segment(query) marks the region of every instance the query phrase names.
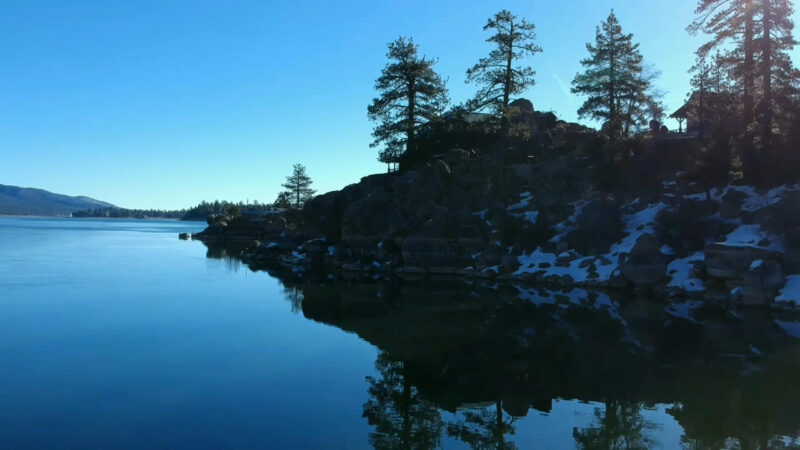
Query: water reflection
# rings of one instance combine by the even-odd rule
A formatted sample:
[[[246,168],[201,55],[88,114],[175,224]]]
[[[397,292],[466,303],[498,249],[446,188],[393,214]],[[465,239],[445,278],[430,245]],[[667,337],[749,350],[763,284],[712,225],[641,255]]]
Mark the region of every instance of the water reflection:
[[[281,279],[291,308],[307,318],[354,333],[380,350],[374,374],[366,376],[368,398],[361,413],[371,428],[367,442],[377,449],[407,449],[447,447],[459,442],[475,449],[527,448],[537,443],[519,440],[520,431],[542,414],[549,414],[555,402],[571,399],[596,405],[588,422],[571,416],[571,446],[584,449],[651,448],[664,446],[664,424],[652,412],[656,408],[675,419],[682,429],[681,446],[698,449],[739,448],[743,449],[800,448],[800,351],[788,325],[793,319],[756,311],[731,312],[712,305],[681,315],[659,302],[640,299],[612,299],[607,295],[576,290],[561,292],[459,281],[427,280],[403,283],[397,280],[329,280],[279,271],[271,273]]]
[[[749,321],[721,313],[705,315],[705,325],[668,316],[660,304],[636,299],[612,309],[596,308],[596,300],[579,303],[535,302],[513,295],[515,291],[455,283],[420,282],[406,285],[353,282],[349,283],[291,285],[302,293],[301,309],[306,317],[353,332],[383,350],[375,365],[380,376],[368,378],[370,399],[364,407],[364,416],[374,428],[369,441],[376,448],[431,448],[439,445],[444,434],[476,448],[514,448],[515,422],[532,409],[547,413],[556,399],[571,398],[605,405],[596,409],[594,424],[572,431],[578,448],[651,448],[658,445],[658,424],[646,420],[643,411],[655,404],[673,404],[668,411],[686,431],[682,443],[691,448],[772,448],[791,445],[800,430],[800,393],[794,375],[800,374],[800,361],[792,339],[764,314],[757,314]],[[454,418],[443,425],[439,411],[452,411]]]
[[[578,448],[585,449],[645,449],[652,448],[657,442],[643,432],[659,428],[656,423],[645,420],[642,414],[643,405],[640,403],[612,400],[606,402],[603,408],[595,408],[596,423],[589,427],[580,429],[574,428],[573,435]]]
[[[369,442],[373,447],[381,449],[424,449],[439,447],[444,426],[438,408],[420,393],[417,387],[413,386],[409,377],[407,363],[399,361],[392,361],[388,355],[382,352],[377,359],[375,365],[378,377],[369,376],[366,378],[369,384],[368,391],[370,398],[363,406],[363,416],[374,429],[369,436]]]
[[[245,248],[245,246],[237,246],[229,244],[210,242],[212,243],[204,242],[203,243],[207,248],[206,257],[213,260],[220,260],[224,262],[227,269],[232,272],[238,272],[243,264],[240,258],[241,253]]]

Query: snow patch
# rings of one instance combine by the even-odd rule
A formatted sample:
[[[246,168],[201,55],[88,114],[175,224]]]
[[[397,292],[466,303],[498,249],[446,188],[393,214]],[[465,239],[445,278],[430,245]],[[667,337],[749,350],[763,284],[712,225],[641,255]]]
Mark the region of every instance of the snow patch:
[[[783,241],[779,236],[771,234],[762,230],[759,224],[742,224],[726,236],[724,244],[734,246],[750,246],[785,253],[785,247]],[[769,242],[765,246],[759,243],[765,240]]]
[[[673,260],[669,265],[667,269],[667,274],[671,276],[672,280],[666,286],[681,289],[686,292],[699,292],[705,290],[705,286],[703,281],[692,276],[693,265],[690,263],[704,260],[705,256],[703,252],[697,252],[687,257]]]
[[[789,275],[786,279],[786,284],[775,299],[775,302],[787,303],[795,307],[800,307],[800,275]]]
[[[775,323],[788,335],[794,338],[800,339],[800,322],[796,321],[789,321],[775,320]]]

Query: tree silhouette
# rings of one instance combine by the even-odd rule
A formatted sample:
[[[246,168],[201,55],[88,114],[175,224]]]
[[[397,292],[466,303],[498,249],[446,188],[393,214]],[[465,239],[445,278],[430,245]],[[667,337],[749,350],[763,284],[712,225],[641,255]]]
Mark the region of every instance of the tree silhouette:
[[[622,136],[636,120],[632,106],[648,103],[646,94],[652,78],[643,73],[643,59],[638,49],[639,45],[632,42],[632,34],[623,34],[622,29],[612,10],[609,16],[596,30],[596,43],[586,45],[590,57],[580,62],[587,69],[584,73],[575,75],[571,92],[588,96],[578,112],[581,118],[588,117],[606,122],[612,139]]]
[[[656,426],[645,420],[640,413],[641,404],[616,401],[606,401],[605,408],[595,408],[595,414],[598,423],[585,429],[573,429],[573,435],[578,448],[590,450],[640,449],[645,450],[652,447],[654,442],[642,433]]]
[[[515,65],[518,61],[526,56],[533,55],[542,51],[541,47],[535,44],[535,25],[517,17],[505,9],[488,19],[483,31],[491,30],[495,33],[486,40],[496,46],[488,56],[479,60],[474,66],[467,71],[467,82],[479,85],[481,89],[468,104],[469,109],[478,110],[491,107],[503,117],[508,115],[509,104],[511,95],[519,94],[535,84],[535,73],[531,67]]]
[[[273,202],[273,207],[278,208],[290,208],[292,205],[292,194],[287,191],[281,191],[278,195],[274,203]]]
[[[473,99],[467,102],[467,108],[475,111],[490,108],[501,116],[501,144],[498,149],[499,174],[498,179],[502,176],[505,156],[506,144],[510,128],[510,119],[513,113],[509,108],[511,96],[521,93],[535,84],[535,71],[529,66],[517,65],[520,59],[541,52],[542,48],[535,44],[535,25],[517,17],[507,10],[502,10],[489,19],[482,30],[495,32],[486,41],[495,45],[487,57],[480,59],[474,66],[467,70],[467,82],[481,86]]]
[[[408,381],[406,363],[391,360],[386,353],[382,352],[378,356],[375,366],[380,378],[368,376],[370,398],[363,408],[363,415],[375,429],[369,436],[369,442],[375,449],[425,449],[436,448],[440,443],[443,426],[438,409],[421,395]]]
[[[755,11],[754,2],[760,0],[698,0],[698,5],[695,12],[697,16],[688,28],[689,33],[695,34],[700,31],[710,35],[712,39],[698,49],[698,53],[701,57],[708,54],[710,50],[723,46],[729,42],[736,42],[736,47],[726,60],[731,64],[734,76],[741,80],[743,85],[742,104],[742,122],[746,128],[753,120],[755,82],[754,43],[754,19]]]
[[[305,202],[311,198],[316,191],[310,188],[311,184],[313,183],[311,179],[306,173],[305,167],[301,164],[295,164],[293,167],[293,172],[282,185],[287,191],[292,202],[294,202],[294,206],[299,209]],[[277,199],[281,200],[281,194]]]
[[[492,412],[490,408],[463,412],[460,422],[449,424],[447,431],[449,435],[466,443],[473,449],[478,450],[500,449],[513,450],[517,448],[515,444],[505,440],[505,435],[514,433],[513,418],[508,420],[504,419],[501,401],[497,400]]]
[[[379,161],[386,163],[390,167],[398,162],[403,152],[410,153],[416,150],[415,138],[421,126],[440,117],[448,101],[445,83],[432,68],[436,61],[418,55],[418,46],[409,38],[401,37],[389,44],[387,56],[390,61],[381,72],[381,76],[376,80],[375,87],[379,94],[368,108],[368,119],[379,123],[374,129],[372,147],[383,146],[379,153]]]

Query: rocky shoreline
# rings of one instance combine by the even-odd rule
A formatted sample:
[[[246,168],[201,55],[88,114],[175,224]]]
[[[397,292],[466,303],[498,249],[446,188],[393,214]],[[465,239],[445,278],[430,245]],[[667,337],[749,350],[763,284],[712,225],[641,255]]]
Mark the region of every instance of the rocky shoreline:
[[[308,202],[302,211],[276,211],[258,216],[210,216],[208,229],[192,237],[209,242],[235,242],[246,248],[240,257],[252,267],[284,266],[296,272],[317,268],[328,273],[351,272],[372,275],[424,276],[443,275],[512,282],[524,286],[540,285],[630,291],[639,295],[678,299],[695,298],[734,306],[767,307],[796,312],[800,304],[800,184],[758,189],[743,184],[712,188],[691,180],[679,162],[664,161],[665,152],[691,152],[691,143],[679,140],[652,140],[632,155],[624,172],[615,172],[618,188],[600,190],[602,162],[608,160],[609,144],[595,132],[579,125],[557,122],[537,127],[533,141],[542,146],[528,151],[508,151],[500,182],[495,180],[498,168],[496,154],[454,149],[433,158],[432,162],[400,174],[371,175],[341,190],[321,195]]]

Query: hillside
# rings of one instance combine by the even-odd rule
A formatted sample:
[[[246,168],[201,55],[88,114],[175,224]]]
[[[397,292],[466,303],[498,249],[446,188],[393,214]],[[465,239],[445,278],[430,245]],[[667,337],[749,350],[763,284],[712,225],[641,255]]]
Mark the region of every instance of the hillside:
[[[30,215],[53,216],[68,216],[73,212],[92,208],[105,207],[111,207],[115,205],[83,196],[69,196],[53,193],[40,189],[4,185],[0,184],[0,215]]]

